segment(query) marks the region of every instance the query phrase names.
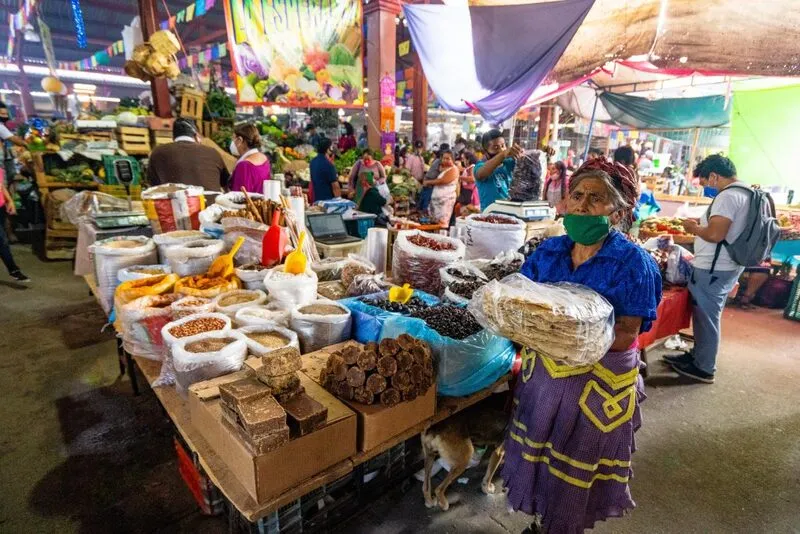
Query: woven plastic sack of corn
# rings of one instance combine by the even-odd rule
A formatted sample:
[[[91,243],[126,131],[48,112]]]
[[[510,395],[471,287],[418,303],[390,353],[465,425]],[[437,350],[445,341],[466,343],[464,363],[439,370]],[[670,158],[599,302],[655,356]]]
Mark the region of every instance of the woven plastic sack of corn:
[[[614,314],[612,305],[598,293],[584,286],[573,284],[545,284],[534,282],[520,274],[513,274],[500,281],[493,281],[474,293],[468,309],[481,325],[513,341],[558,361],[574,366],[592,364],[600,360],[610,348],[614,340]]]

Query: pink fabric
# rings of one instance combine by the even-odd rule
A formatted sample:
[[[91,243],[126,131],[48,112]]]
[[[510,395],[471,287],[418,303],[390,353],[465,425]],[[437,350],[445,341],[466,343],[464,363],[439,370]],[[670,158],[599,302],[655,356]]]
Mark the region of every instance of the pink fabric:
[[[3,169],[0,169],[0,208],[4,207],[6,203],[6,197],[5,199],[4,189],[5,173]]]
[[[232,174],[230,187],[231,191],[240,191],[243,186],[249,193],[263,193],[263,183],[271,178],[271,170],[268,158],[262,165],[256,165],[246,160],[237,163]]]

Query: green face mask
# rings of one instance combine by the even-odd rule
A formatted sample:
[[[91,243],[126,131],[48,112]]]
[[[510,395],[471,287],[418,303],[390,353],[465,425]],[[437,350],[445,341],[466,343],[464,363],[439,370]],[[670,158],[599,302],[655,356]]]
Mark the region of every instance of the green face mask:
[[[576,214],[566,214],[564,217],[564,225],[568,236],[577,243],[584,245],[590,245],[596,243],[604,238],[609,234],[610,228],[609,216],[580,215]]]

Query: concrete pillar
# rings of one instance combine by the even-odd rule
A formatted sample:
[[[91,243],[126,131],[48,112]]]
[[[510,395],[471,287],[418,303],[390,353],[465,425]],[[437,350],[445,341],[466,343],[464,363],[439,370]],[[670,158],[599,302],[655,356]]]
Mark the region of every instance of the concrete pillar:
[[[428,98],[428,85],[418,54],[415,53],[412,95],[413,104],[412,111],[412,138],[415,142],[418,140],[422,141],[424,147],[427,147]]]
[[[401,11],[401,5],[399,0],[371,0],[363,6],[367,25],[366,47],[367,61],[367,112],[368,144],[371,149],[381,149],[380,114],[380,79],[387,75],[394,79],[396,67],[395,61],[396,55],[396,29],[395,18]]]
[[[170,95],[166,78],[162,77],[154,79],[151,83],[151,89],[154,107],[154,112],[157,117],[168,118],[172,117],[172,112],[170,102]],[[142,32],[144,41],[148,41],[151,35],[159,30],[158,12],[156,0],[138,0],[138,4],[140,16]]]

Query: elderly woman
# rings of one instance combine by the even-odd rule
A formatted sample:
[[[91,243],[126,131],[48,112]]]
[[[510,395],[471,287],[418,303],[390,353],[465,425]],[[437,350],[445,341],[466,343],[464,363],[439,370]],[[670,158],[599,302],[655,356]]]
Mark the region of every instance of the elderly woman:
[[[596,521],[621,516],[635,506],[627,486],[631,475],[631,456],[635,449],[634,433],[642,423],[638,405],[645,397],[639,367],[640,363],[637,336],[651,327],[661,295],[661,281],[658,267],[646,252],[613,228],[632,220],[632,209],[638,196],[638,179],[632,170],[622,165],[595,158],[575,171],[570,182],[564,221],[567,235],[545,240],[523,265],[522,274],[537,282],[582,284],[600,293],[613,306],[615,315],[615,339],[609,351],[597,364],[575,367],[552,360],[545,355],[526,351],[515,397],[515,413],[505,445],[506,460],[502,475],[508,489],[508,501],[516,509],[537,517],[530,532],[576,533],[592,527]]]

